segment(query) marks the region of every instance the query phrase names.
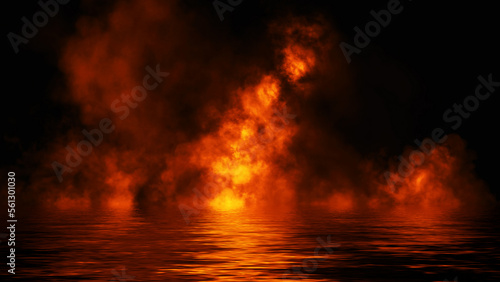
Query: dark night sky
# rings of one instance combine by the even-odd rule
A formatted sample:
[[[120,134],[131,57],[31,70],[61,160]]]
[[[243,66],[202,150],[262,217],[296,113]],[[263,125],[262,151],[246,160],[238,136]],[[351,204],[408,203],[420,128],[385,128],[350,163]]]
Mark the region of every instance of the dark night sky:
[[[391,23],[358,55],[354,55],[350,71],[354,72],[361,96],[374,106],[368,107],[363,115],[340,126],[345,138],[364,154],[375,154],[383,147],[392,155],[397,155],[416,138],[422,139],[429,136],[432,129],[443,126],[442,114],[445,110],[474,92],[478,76],[491,74],[500,81],[499,56],[498,10],[493,3],[484,1],[443,3],[432,1],[403,1],[404,10],[393,17]],[[6,36],[7,32],[19,33],[22,25],[20,18],[24,16],[31,17],[39,8],[36,1],[10,1],[3,5],[4,63],[3,111],[2,166],[31,168],[41,162],[29,155],[43,149],[53,136],[73,125],[78,115],[75,109],[52,99],[53,90],[64,88],[64,79],[58,68],[58,51],[64,39],[73,33],[76,19],[82,14],[98,15],[106,12],[110,7],[91,0],[86,6],[75,0],[62,7],[60,12],[27,44],[22,46],[19,54],[15,55]],[[220,23],[211,1],[183,1],[184,8],[208,19],[214,40],[227,40],[228,46],[240,46],[239,52],[249,52],[251,48],[257,48],[264,37],[270,19],[289,14],[311,16],[321,13],[334,24],[347,42],[352,42],[354,26],[364,26],[371,18],[369,11],[385,8],[388,1],[309,1],[245,1],[231,13],[226,13],[224,21]],[[498,93],[493,93],[456,132],[468,142],[468,147],[477,153],[476,166],[479,177],[487,181],[495,194],[499,198],[497,120]],[[328,117],[333,108],[323,101],[318,101],[317,114]],[[372,116],[385,116],[390,120],[393,131],[386,137],[387,124],[378,124],[379,119]],[[318,122],[328,122],[327,117]],[[403,100],[396,97],[408,97]]]

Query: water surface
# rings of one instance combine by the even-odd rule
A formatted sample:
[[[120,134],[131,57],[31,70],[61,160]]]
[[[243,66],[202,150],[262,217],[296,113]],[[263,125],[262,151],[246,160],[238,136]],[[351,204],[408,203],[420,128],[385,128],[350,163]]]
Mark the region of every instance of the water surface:
[[[116,210],[82,211],[40,211],[20,220],[17,238],[17,280],[30,281],[277,281],[283,278],[292,278],[313,281],[437,281],[452,280],[457,276],[459,281],[500,281],[500,273],[497,269],[500,264],[499,245],[498,211],[473,214],[462,212],[423,214],[398,211],[386,212],[332,212],[322,209],[304,209],[291,212],[260,212],[252,211],[218,212],[204,209],[188,226],[179,211],[145,212],[137,210],[120,211]],[[332,253],[327,252],[318,240],[323,240]]]

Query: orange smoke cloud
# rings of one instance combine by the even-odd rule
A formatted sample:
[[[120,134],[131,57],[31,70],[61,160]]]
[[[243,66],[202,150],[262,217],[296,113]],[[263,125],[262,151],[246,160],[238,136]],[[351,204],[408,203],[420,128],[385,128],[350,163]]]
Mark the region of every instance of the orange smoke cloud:
[[[384,186],[398,204],[409,206],[417,206],[430,209],[457,208],[463,206],[476,206],[494,203],[493,197],[489,194],[485,183],[480,180],[475,176],[471,153],[466,150],[465,142],[457,135],[450,135],[442,145],[438,145],[425,159],[419,160],[423,162],[420,166],[414,167],[412,171],[397,184],[395,190],[390,189],[388,184]],[[407,159],[411,153],[409,148],[404,154]]]
[[[63,148],[82,139],[81,129],[95,127],[103,117],[109,117],[117,127],[62,184],[57,183],[57,178],[46,174],[50,167],[43,167],[33,175],[37,183],[33,188],[46,198],[46,203],[61,207],[102,205],[125,210],[135,205],[174,206],[180,203],[197,211],[206,207],[221,210],[241,209],[252,206],[280,206],[311,203],[342,210],[368,207],[377,208],[396,205],[432,208],[445,205],[457,208],[466,201],[478,203],[489,197],[482,183],[474,177],[463,143],[456,138],[438,148],[394,193],[381,180],[383,168],[370,157],[364,155],[338,127],[361,111],[351,74],[341,71],[345,61],[338,47],[338,35],[326,20],[282,19],[272,24],[268,32],[272,35],[272,56],[255,53],[235,54],[227,40],[214,40],[228,35],[214,35],[208,24],[177,4],[150,0],[119,2],[109,13],[98,17],[84,16],[77,23],[77,34],[70,38],[63,49],[60,65],[67,78],[67,91],[54,97],[76,107],[79,120],[53,143],[44,157],[50,160],[64,158]],[[143,81],[145,66],[159,65],[172,74],[123,120],[110,109],[109,105]]]

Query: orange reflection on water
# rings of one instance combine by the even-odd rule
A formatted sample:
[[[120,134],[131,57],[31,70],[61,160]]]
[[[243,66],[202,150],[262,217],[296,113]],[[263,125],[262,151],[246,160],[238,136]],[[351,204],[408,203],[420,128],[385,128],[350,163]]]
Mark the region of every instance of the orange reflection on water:
[[[203,247],[194,255],[197,262],[207,262],[201,267],[194,268],[189,265],[185,265],[175,270],[187,274],[197,275],[205,280],[215,279],[219,281],[251,281],[255,280],[280,281],[286,269],[290,267],[290,262],[300,260],[305,257],[299,254],[283,252],[282,249],[286,249],[287,245],[298,243],[291,241],[284,243],[292,232],[287,228],[283,228],[283,223],[294,219],[285,214],[270,215],[255,210],[241,209],[234,211],[213,211],[207,212],[206,219],[193,226],[192,235],[201,238],[196,243]],[[277,222],[270,224],[269,220]]]
[[[322,208],[309,208],[302,206],[293,209],[273,210],[253,210],[245,208],[228,211],[206,210],[190,225],[186,225],[181,216],[176,212],[147,214],[139,211],[122,209],[80,212],[59,211],[55,213],[40,213],[40,218],[34,218],[22,226],[33,230],[20,230],[21,234],[33,234],[33,238],[23,240],[23,247],[33,251],[23,257],[27,264],[41,266],[22,270],[25,277],[53,277],[67,277],[76,281],[108,281],[113,278],[112,270],[120,271],[122,265],[128,268],[128,274],[136,277],[135,281],[279,281],[291,267],[301,267],[305,259],[315,258],[316,238],[320,237],[326,241],[326,237],[331,236],[330,246],[341,244],[324,261],[318,261],[317,270],[305,274],[308,281],[399,281],[393,277],[409,277],[408,281],[435,281],[443,278],[450,269],[460,277],[460,272],[494,273],[491,262],[500,257],[493,251],[499,234],[491,229],[490,221],[479,216],[463,213],[455,209],[447,209],[417,212],[413,209],[373,210],[362,212],[339,210],[332,212]],[[300,276],[292,274],[285,277],[291,278]],[[319,253],[325,255],[325,249]]]

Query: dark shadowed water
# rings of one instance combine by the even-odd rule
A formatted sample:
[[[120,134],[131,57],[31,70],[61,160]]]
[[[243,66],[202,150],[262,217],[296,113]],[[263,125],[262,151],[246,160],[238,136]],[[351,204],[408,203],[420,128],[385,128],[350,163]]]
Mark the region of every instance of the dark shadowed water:
[[[277,281],[284,277],[314,281],[446,281],[453,281],[456,276],[459,281],[500,281],[498,211],[485,214],[447,213],[417,214],[399,211],[387,212],[344,213],[310,209],[302,212],[275,213],[203,211],[187,226],[179,211],[164,212],[114,211],[77,212],[73,211],[36,212],[29,217],[20,218],[18,223],[16,276],[19,281],[262,281]],[[2,241],[2,251],[6,247]]]

